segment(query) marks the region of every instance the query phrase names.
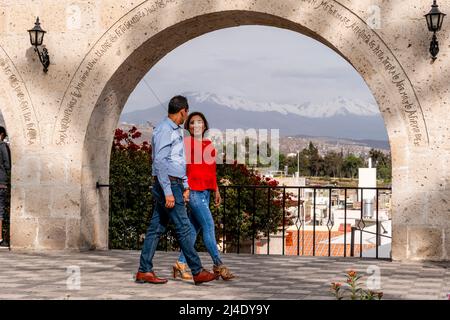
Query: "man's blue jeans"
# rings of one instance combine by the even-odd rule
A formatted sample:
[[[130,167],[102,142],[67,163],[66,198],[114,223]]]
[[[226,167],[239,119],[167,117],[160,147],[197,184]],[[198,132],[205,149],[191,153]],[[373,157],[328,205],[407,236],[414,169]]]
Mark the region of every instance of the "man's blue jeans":
[[[191,226],[187,214],[183,197],[183,186],[182,182],[171,181],[171,187],[175,200],[175,204],[174,208],[169,209],[165,207],[165,198],[163,190],[159,183],[155,183],[152,192],[155,199],[155,208],[148,228],[146,234],[140,258],[139,272],[153,272],[153,265],[152,261],[161,235],[165,232],[170,218],[175,226],[176,236],[181,248],[186,255],[187,263],[193,275],[198,274],[202,269],[201,261],[197,253],[191,240]]]
[[[191,190],[190,193],[190,202],[189,200],[190,213],[189,217],[193,227],[191,233],[191,240],[195,246],[195,244],[197,235],[201,229],[203,238],[204,244],[213,261],[214,265],[218,266],[222,264],[217,246],[215,235],[215,226],[209,206],[210,200],[210,190],[198,191]],[[179,258],[178,262],[186,263],[186,259],[183,248]]]

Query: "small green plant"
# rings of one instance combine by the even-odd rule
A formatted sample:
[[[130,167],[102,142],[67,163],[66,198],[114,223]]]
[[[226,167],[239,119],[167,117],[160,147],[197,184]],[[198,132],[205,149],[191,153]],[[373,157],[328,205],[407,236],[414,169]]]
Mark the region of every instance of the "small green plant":
[[[331,282],[331,293],[335,296],[337,300],[342,300],[346,297],[345,292],[350,292],[350,300],[381,300],[384,292],[377,292],[370,290],[366,290],[361,287],[359,281],[362,276],[358,275],[357,271],[351,270],[346,273],[346,284],[344,285],[338,282]]]

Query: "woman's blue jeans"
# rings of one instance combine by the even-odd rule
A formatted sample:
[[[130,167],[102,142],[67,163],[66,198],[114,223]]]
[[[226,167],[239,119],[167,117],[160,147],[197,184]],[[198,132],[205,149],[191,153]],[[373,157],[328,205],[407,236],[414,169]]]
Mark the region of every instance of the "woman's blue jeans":
[[[213,218],[209,207],[210,199],[210,190],[200,191],[190,190],[190,199],[189,203],[190,213],[189,217],[191,224],[191,238],[194,245],[198,234],[202,230],[203,241],[206,248],[212,259],[213,263],[217,266],[222,264],[217,246],[215,235],[215,227]],[[183,253],[182,249],[178,262],[186,263],[186,259]]]

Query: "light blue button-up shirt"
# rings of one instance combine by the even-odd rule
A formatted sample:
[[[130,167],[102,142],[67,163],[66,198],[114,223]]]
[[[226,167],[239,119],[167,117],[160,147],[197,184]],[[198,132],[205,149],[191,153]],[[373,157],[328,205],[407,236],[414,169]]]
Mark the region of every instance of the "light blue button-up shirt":
[[[183,179],[183,184],[186,189],[188,186],[188,182],[186,174],[186,162],[183,129],[167,117],[156,126],[152,135],[152,175],[156,176],[163,189],[165,196],[172,195],[171,184],[169,178],[169,176],[177,177]]]

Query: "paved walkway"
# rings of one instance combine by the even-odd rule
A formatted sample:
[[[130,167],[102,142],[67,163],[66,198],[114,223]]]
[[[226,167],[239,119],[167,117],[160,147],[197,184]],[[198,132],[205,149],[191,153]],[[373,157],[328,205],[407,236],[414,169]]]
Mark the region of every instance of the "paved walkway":
[[[67,253],[22,253],[0,250],[0,299],[207,299],[223,299],[227,300],[254,299],[335,299],[329,293],[330,283],[334,281],[344,282],[346,270],[353,269],[362,273],[365,287],[367,278],[374,272],[367,270],[379,268],[381,275],[381,289],[384,293],[383,299],[446,299],[450,291],[450,263],[414,262],[403,263],[380,260],[362,260],[354,258],[302,257],[291,256],[232,254],[223,254],[223,259],[240,278],[226,282],[221,280],[196,286],[191,282],[171,280],[166,285],[136,284],[133,280],[138,264],[140,252],[119,250]],[[171,277],[171,266],[178,255],[174,252],[158,252],[155,257],[155,270],[159,276]],[[211,259],[202,252],[201,257],[206,268],[211,268]],[[77,277],[78,270],[81,277]]]

